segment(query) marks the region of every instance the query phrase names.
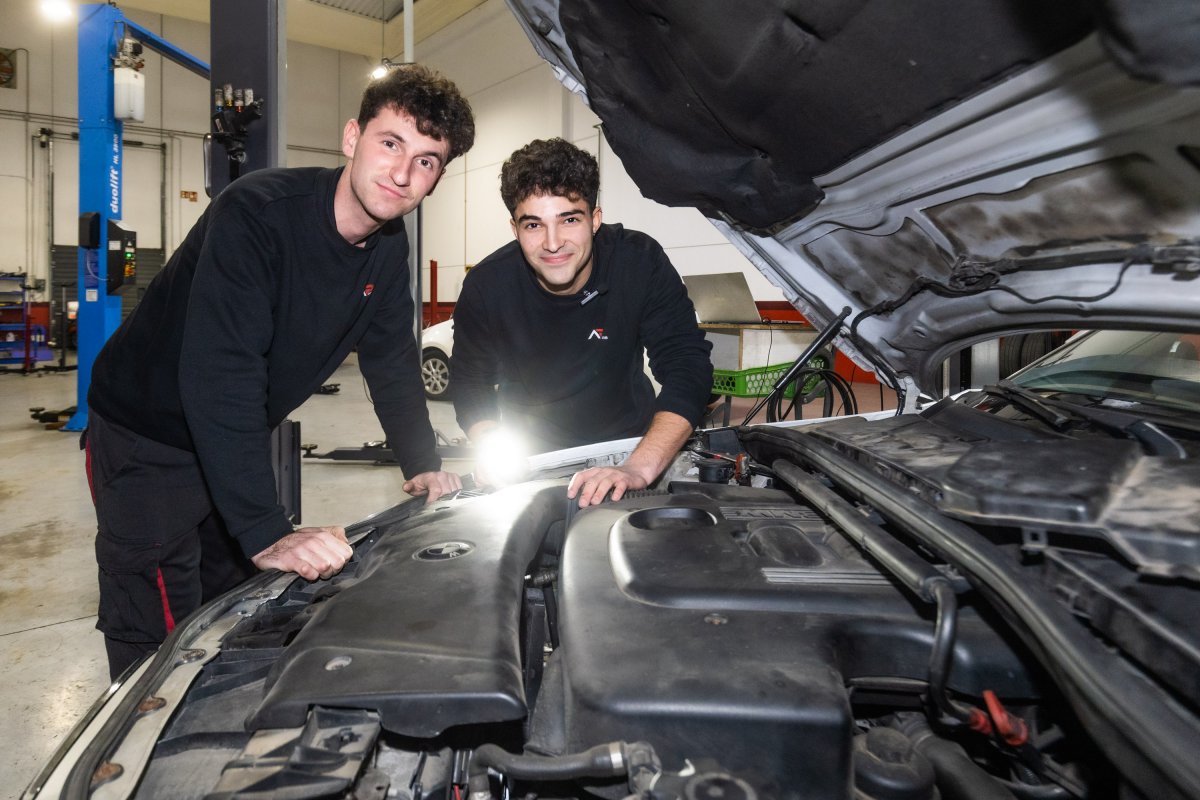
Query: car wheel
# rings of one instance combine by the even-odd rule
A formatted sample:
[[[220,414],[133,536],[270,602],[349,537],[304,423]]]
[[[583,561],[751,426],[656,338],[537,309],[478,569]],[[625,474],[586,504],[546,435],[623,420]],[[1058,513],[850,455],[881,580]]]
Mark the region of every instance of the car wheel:
[[[431,400],[442,400],[447,399],[450,385],[450,371],[448,358],[440,351],[430,349],[423,353],[421,373],[426,397]]]
[[[1007,378],[1020,369],[1023,365],[1021,358],[1021,352],[1025,337],[1022,333],[1003,337],[1000,342],[999,353],[999,373],[1001,378]]]

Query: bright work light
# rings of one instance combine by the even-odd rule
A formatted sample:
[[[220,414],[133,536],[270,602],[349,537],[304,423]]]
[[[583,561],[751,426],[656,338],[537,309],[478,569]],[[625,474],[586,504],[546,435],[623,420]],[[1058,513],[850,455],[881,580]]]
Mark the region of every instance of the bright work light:
[[[510,430],[502,428],[495,428],[484,434],[476,445],[476,461],[474,473],[476,481],[482,485],[500,488],[521,480],[528,471],[528,447],[522,439]]]

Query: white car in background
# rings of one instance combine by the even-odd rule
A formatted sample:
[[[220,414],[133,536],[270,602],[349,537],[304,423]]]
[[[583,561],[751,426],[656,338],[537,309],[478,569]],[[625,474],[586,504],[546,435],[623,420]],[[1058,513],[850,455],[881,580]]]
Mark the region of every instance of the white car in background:
[[[421,333],[421,371],[426,397],[431,400],[448,400],[450,384],[450,362],[453,345],[453,320],[449,319],[425,328]]]

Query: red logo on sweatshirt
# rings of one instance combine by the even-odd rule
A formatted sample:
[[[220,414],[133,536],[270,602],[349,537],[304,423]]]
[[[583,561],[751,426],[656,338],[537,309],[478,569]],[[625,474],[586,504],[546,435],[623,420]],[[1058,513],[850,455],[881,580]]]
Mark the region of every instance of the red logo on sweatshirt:
[[[367,283],[363,291],[363,297],[369,297],[373,293],[374,287],[374,283]]]

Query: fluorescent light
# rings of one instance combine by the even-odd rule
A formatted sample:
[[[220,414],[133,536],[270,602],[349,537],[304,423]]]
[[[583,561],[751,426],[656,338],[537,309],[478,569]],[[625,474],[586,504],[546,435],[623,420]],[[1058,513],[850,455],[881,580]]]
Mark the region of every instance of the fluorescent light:
[[[71,3],[67,0],[41,0],[40,9],[43,15],[52,22],[60,22],[69,19],[75,14]]]

